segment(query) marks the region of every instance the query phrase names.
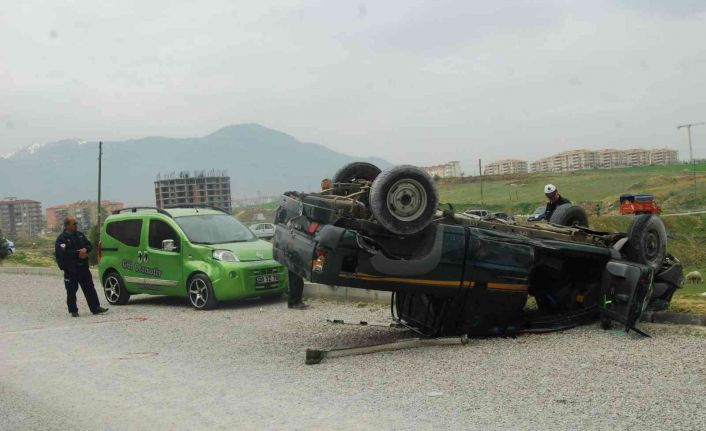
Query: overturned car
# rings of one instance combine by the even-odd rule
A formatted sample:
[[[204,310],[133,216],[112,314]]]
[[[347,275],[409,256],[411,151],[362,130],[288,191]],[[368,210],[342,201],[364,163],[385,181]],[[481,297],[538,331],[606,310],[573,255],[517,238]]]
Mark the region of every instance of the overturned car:
[[[602,328],[607,329],[615,322],[641,333],[635,326],[644,310],[666,310],[674,292],[683,282],[682,268],[678,260],[666,253],[666,232],[662,221],[655,215],[648,214],[636,216],[626,233],[599,232],[589,229],[586,213],[580,206],[568,204],[558,207],[549,221],[522,225],[510,220],[459,213],[439,207],[438,194],[434,182],[426,172],[414,166],[395,166],[382,172],[372,164],[357,162],[342,167],[333,178],[332,188],[318,193],[287,192],[282,197],[275,217],[274,256],[293,273],[311,282],[393,292],[391,308],[395,319],[426,336],[459,335],[499,335],[560,330],[600,319]]]

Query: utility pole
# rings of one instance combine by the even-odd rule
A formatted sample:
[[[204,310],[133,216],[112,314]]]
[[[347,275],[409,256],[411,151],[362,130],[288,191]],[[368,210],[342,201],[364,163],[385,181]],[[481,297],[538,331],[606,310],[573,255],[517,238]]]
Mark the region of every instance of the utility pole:
[[[484,206],[483,185],[483,181],[482,168],[481,159],[479,159],[478,162],[479,169],[480,183],[481,207],[482,206]]]
[[[101,223],[101,188],[102,166],[102,141],[99,141],[98,169],[98,191],[97,214],[97,228],[100,233]]]
[[[693,189],[694,187],[693,194],[694,203],[696,206],[696,165],[693,156],[692,144],[691,131],[692,126],[696,126],[705,125],[706,122],[701,122],[697,123],[693,123],[681,125],[677,126],[677,130],[683,128],[687,128],[688,136],[689,147],[690,157],[690,161],[692,165],[693,181]]]

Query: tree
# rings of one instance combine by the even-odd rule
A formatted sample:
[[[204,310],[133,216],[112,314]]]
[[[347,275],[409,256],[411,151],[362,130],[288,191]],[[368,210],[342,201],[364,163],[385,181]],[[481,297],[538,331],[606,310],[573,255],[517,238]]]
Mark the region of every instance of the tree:
[[[2,231],[0,231],[0,260],[3,260],[8,257],[9,253],[7,240],[2,233]]]
[[[99,228],[96,224],[90,228],[88,237],[90,242],[93,246],[89,254],[89,259],[90,265],[96,265],[98,262],[98,243],[100,239],[100,235]]]

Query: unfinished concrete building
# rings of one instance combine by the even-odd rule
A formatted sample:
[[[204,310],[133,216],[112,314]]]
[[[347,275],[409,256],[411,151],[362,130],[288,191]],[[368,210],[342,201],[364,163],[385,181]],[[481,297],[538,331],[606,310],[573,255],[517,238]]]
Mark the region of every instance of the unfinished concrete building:
[[[218,207],[230,212],[232,211],[231,198],[230,178],[224,170],[212,170],[208,171],[196,171],[192,172],[182,171],[178,173],[158,174],[155,184],[156,207],[165,208],[188,205],[208,205]]]

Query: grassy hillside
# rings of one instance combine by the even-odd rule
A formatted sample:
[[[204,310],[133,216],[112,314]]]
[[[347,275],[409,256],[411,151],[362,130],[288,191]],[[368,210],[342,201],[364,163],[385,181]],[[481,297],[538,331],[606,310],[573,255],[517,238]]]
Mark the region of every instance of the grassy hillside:
[[[675,212],[687,209],[706,208],[706,164],[696,165],[696,195],[694,192],[692,166],[682,164],[667,166],[654,166],[606,170],[590,170],[559,174],[531,174],[518,176],[484,177],[482,182],[483,190],[483,198],[481,202],[481,182],[478,177],[438,181],[441,202],[453,204],[458,210],[473,207],[482,207],[505,211],[516,214],[527,214],[546,202],[542,192],[544,184],[551,183],[557,185],[561,194],[576,203],[592,208],[599,202],[604,212],[617,212],[618,196],[624,193],[652,193],[666,213]]]

